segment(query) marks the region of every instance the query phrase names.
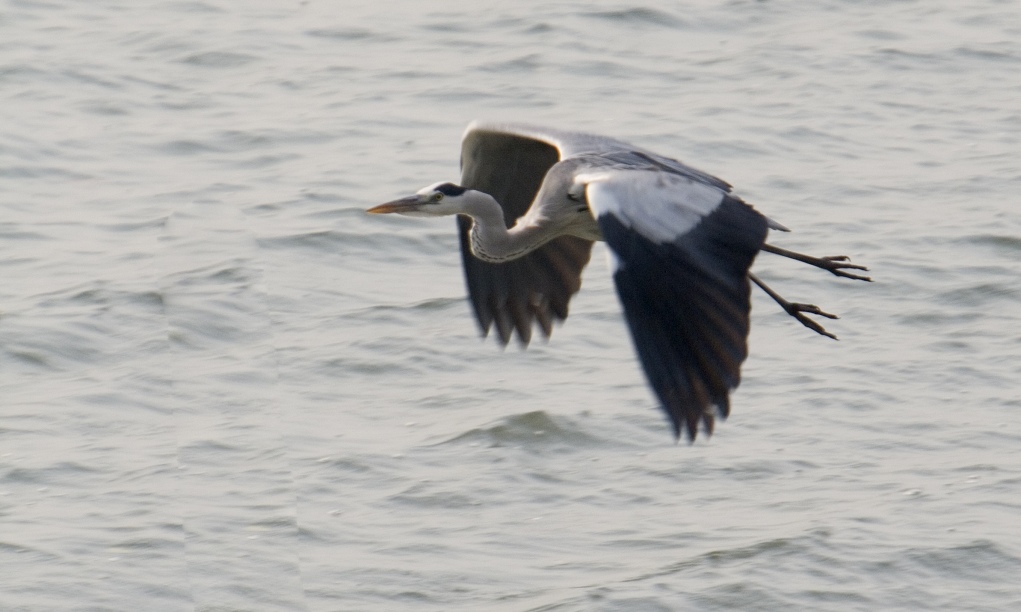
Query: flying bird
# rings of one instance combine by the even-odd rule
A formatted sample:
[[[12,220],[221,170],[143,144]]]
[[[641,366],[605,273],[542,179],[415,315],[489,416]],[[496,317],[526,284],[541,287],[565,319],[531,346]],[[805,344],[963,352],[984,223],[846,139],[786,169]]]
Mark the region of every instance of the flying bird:
[[[427,217],[456,215],[468,294],[483,335],[494,329],[505,346],[515,333],[525,347],[536,325],[548,339],[555,321],[566,320],[570,298],[580,289],[580,273],[589,260],[593,241],[606,241],[615,285],[638,357],[650,385],[672,424],[674,435],[696,439],[700,422],[708,436],[713,431],[715,415],[724,420],[729,414],[729,394],[739,385],[741,364],[747,359],[751,282],[760,287],[790,315],[817,333],[836,338],[808,315],[838,318],[814,305],[788,302],[749,271],[759,251],[765,251],[801,261],[850,279],[872,280],[848,270],[868,270],[843,256],[813,257],[766,244],[768,230],[789,231],[736,196],[727,182],[678,161],[609,137],[516,124],[473,122],[462,138],[460,183],[438,182],[407,197],[370,208],[367,212]]]

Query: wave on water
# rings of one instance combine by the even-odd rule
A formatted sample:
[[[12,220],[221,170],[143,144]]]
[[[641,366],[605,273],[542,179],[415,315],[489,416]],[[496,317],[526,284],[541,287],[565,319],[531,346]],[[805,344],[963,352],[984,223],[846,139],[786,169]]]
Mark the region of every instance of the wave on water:
[[[678,18],[666,12],[646,7],[636,7],[622,10],[601,11],[591,12],[589,16],[613,22],[641,26],[650,25],[673,28],[683,27],[685,23]]]
[[[199,66],[218,68],[230,68],[242,66],[261,59],[249,54],[225,51],[209,51],[190,55],[182,60],[183,63]]]
[[[543,411],[534,411],[504,418],[494,425],[475,428],[438,444],[469,444],[484,445],[488,447],[512,447],[529,449],[539,451],[562,451],[603,445],[604,441],[588,433],[569,419],[559,416],[555,417]]]
[[[983,234],[971,236],[962,239],[963,242],[980,246],[989,246],[998,250],[1002,250],[1004,254],[1021,252],[1021,237],[1004,235]]]

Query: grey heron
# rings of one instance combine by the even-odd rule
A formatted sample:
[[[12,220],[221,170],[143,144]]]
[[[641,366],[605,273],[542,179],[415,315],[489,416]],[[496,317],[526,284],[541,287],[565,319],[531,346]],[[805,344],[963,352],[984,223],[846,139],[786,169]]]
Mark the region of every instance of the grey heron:
[[[669,418],[676,438],[684,431],[693,442],[701,422],[708,436],[713,432],[714,414],[724,419],[729,415],[729,395],[739,384],[741,366],[747,356],[751,281],[760,287],[789,314],[817,333],[836,338],[806,314],[837,318],[814,305],[788,302],[749,271],[758,252],[766,251],[798,260],[850,279],[871,280],[847,270],[868,270],[844,257],[812,257],[765,244],[767,230],[789,231],[742,201],[727,182],[675,160],[612,138],[518,124],[473,122],[462,138],[460,184],[438,182],[410,196],[370,208],[367,212],[429,217],[457,215],[462,258],[470,301],[484,336],[494,327],[504,346],[515,332],[523,347],[529,343],[534,324],[549,338],[554,321],[566,320],[569,300],[580,288],[580,273],[589,260],[593,241],[605,240],[615,285],[636,351],[648,381]]]

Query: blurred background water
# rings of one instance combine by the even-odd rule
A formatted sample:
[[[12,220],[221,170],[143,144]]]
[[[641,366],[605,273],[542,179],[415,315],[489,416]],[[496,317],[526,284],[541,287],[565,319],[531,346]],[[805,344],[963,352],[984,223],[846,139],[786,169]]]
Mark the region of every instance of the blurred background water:
[[[88,2],[5,0],[0,12],[0,610],[96,610],[1004,610],[1021,605],[1021,424],[1021,42],[1021,4],[1015,0],[785,3],[777,1],[612,2]],[[803,329],[760,293],[754,297],[751,352],[730,418],[711,439],[676,445],[640,375],[599,245],[566,325],[525,351],[479,340],[464,294],[453,221],[367,217],[362,210],[439,180],[457,180],[460,133],[475,118],[525,121],[615,136],[678,158],[732,182],[745,199],[795,231],[773,242],[806,253],[848,255],[872,267],[873,285],[847,281],[765,254],[755,270],[784,295],[840,314],[834,342]]]

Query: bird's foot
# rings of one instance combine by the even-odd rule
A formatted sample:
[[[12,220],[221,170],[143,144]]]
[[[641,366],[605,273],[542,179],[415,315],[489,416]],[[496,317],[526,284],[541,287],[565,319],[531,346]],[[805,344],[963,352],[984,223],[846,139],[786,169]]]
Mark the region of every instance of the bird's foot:
[[[803,262],[828,271],[837,276],[847,278],[871,282],[872,278],[844,271],[848,270],[859,270],[868,271],[867,267],[851,263],[848,256],[842,256],[816,257],[795,252],[768,244],[763,244],[762,250]]]
[[[849,269],[866,271],[870,270],[865,266],[851,263],[848,256],[840,255],[842,256],[828,256],[820,258],[811,258],[816,260],[808,263],[829,271],[835,275],[841,277],[872,282],[870,277],[856,274],[844,271]]]
[[[753,273],[748,272],[749,279],[761,288],[791,316],[813,331],[836,340],[838,338],[824,329],[821,325],[806,315],[816,315],[831,319],[838,319],[838,316],[821,310],[817,305],[792,302],[787,300],[774,291]]]
[[[780,304],[786,312],[811,330],[835,340],[839,338],[825,330],[820,324],[806,315],[809,314],[816,315],[831,319],[838,319],[838,316],[821,310],[818,306],[810,304],[785,302],[780,302]]]

